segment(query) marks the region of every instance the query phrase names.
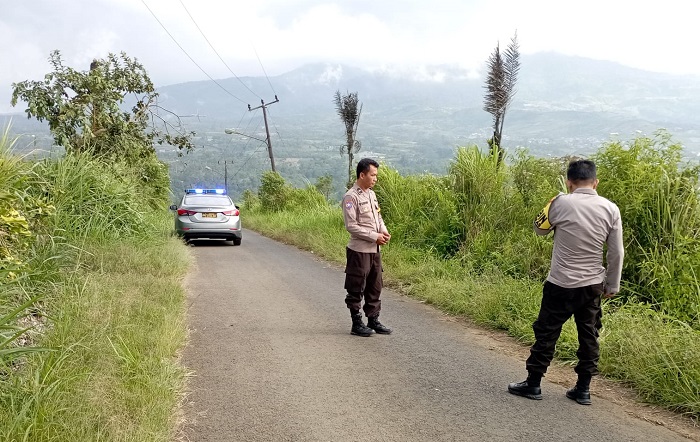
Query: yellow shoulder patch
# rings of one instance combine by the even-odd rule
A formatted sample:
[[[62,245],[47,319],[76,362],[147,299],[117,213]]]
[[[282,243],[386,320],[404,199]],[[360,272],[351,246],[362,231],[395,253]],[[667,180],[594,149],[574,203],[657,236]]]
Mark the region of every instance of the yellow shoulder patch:
[[[538,229],[547,230],[551,229],[552,227],[549,221],[549,211],[551,204],[559,195],[554,196],[540,212],[535,219],[534,224]]]

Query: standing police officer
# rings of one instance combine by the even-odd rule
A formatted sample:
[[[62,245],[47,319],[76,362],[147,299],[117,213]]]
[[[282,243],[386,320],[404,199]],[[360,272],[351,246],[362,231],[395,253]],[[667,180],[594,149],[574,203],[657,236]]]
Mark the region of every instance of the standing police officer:
[[[528,377],[524,382],[508,384],[508,392],[536,400],[542,399],[540,383],[554,355],[555,347],[564,323],[573,315],[577,327],[579,346],[577,353],[578,363],[575,368],[578,378],[576,385],[565,393],[567,397],[583,405],[591,404],[589,385],[592,377],[598,373],[599,348],[598,332],[602,325],[601,295],[608,298],[619,292],[623,257],[622,225],[619,208],[612,202],[598,195],[596,190],[598,183],[595,164],[587,159],[570,162],[567,172],[567,186],[570,193],[559,195],[550,201],[535,220],[534,228],[537,235],[547,235],[551,230],[555,232],[550,272],[544,285],[540,312],[533,326],[536,341],[526,362]],[[607,271],[603,264],[603,249],[607,243]]]
[[[356,170],[357,179],[354,185],[345,194],[342,201],[345,227],[350,234],[350,239],[346,251],[346,275],[344,287],[347,291],[345,302],[351,314],[352,320],[351,334],[366,337],[371,335],[374,331],[380,334],[389,334],[393,331],[379,322],[378,318],[381,308],[380,296],[383,282],[380,246],[386,244],[391,237],[382,219],[376,196],[372,188],[376,183],[379,164],[374,160],[365,157],[358,162]],[[369,319],[366,327],[362,319],[361,307]],[[361,305],[364,297],[364,306]]]

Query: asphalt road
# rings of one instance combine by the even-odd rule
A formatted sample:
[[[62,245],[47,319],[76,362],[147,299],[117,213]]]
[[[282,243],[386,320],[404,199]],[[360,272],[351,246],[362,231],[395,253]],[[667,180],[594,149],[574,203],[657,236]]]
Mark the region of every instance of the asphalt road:
[[[203,242],[195,245],[196,268],[188,278],[190,341],[183,355],[184,364],[193,372],[183,410],[183,424],[180,439],[190,441],[491,441],[688,441],[676,432],[629,415],[619,404],[594,396],[592,406],[581,406],[564,397],[565,387],[543,379],[544,401],[534,401],[508,394],[506,387],[509,382],[523,380],[524,360],[499,350],[480,334],[459,321],[452,320],[427,305],[385,289],[381,321],[395,329],[392,335],[375,335],[365,338],[350,335],[350,316],[344,304],[343,269],[315,258],[314,255],[246,231],[241,247]]]

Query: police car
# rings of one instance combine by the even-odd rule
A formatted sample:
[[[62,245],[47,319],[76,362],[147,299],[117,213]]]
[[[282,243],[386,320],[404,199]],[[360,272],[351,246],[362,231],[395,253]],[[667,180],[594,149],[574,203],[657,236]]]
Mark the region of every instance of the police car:
[[[186,189],[183,197],[179,206],[174,204],[169,207],[175,212],[175,232],[187,241],[199,239],[214,239],[230,241],[236,246],[241,244],[242,234],[239,208],[232,201],[223,189]]]

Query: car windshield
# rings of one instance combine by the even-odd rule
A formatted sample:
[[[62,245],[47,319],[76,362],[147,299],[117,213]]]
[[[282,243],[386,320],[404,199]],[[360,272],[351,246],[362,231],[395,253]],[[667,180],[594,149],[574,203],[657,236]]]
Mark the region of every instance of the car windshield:
[[[185,196],[184,205],[193,206],[226,206],[233,205],[229,197],[224,195],[194,195],[192,196]]]

